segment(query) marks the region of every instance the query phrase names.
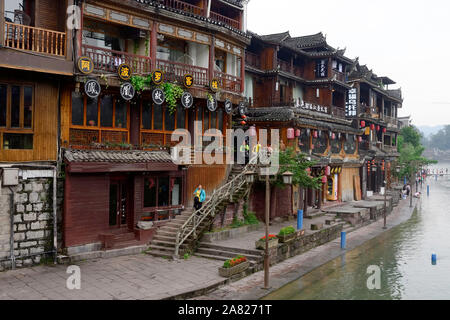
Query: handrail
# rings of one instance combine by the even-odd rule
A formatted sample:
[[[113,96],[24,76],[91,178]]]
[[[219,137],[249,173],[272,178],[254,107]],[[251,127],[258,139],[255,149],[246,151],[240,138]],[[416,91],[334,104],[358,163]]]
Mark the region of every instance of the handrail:
[[[246,184],[245,176],[251,169],[256,162],[257,157],[253,157],[241,173],[236,176],[230,181],[218,189],[213,191],[212,197],[205,202],[202,208],[192,214],[180,228],[177,233],[175,245],[175,257],[178,257],[180,246],[197,230],[200,225],[207,217],[212,216],[217,203],[227,199],[227,197],[232,197],[233,194],[229,191],[239,190],[242,186]]]

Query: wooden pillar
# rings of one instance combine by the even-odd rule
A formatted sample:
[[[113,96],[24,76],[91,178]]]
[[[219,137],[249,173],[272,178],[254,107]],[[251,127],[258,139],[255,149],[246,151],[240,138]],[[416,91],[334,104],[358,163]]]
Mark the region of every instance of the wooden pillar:
[[[6,0],[0,0],[0,45],[2,45],[3,47],[4,41],[4,29],[5,25],[4,2]]]
[[[141,144],[140,137],[140,122],[141,124],[140,115],[140,109],[142,101],[141,99],[138,99],[138,101],[135,105],[131,104],[130,105],[130,144],[137,146]]]
[[[82,42],[83,24],[83,19],[84,21],[83,14],[84,4],[83,2],[80,6],[80,29],[76,31],[77,46],[76,48],[78,57],[80,57],[83,55],[82,50]],[[37,9],[38,7],[38,3],[36,3],[35,5]],[[38,17],[35,18],[38,19]]]
[[[211,36],[210,50],[209,53],[209,80],[213,79],[214,77],[215,58],[215,37],[213,36]]]
[[[245,51],[244,49],[244,53],[242,57],[241,58],[241,83],[240,92],[243,93],[245,88]]]
[[[152,28],[150,38],[150,53],[152,68],[152,70],[156,69],[157,49],[157,37],[158,23],[156,22],[154,22]]]

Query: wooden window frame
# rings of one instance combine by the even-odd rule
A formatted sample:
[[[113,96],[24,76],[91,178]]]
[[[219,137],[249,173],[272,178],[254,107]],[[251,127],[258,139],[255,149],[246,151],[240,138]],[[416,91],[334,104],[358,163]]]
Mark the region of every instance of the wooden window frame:
[[[3,142],[4,138],[3,135],[4,133],[11,134],[32,134],[34,137],[35,121],[35,102],[36,100],[35,95],[36,91],[34,83],[24,82],[18,82],[0,81],[0,85],[6,85],[6,126],[0,128],[0,150],[23,150],[21,149],[4,149]],[[11,91],[13,86],[17,86],[20,87],[20,108],[19,123],[19,127],[11,127]],[[31,128],[24,128],[24,87],[32,87],[32,111]],[[34,147],[34,140],[33,142],[33,149]]]
[[[72,97],[70,100],[70,105],[69,122],[70,120],[69,129],[75,129],[97,131],[99,132],[99,143],[102,143],[102,131],[119,132],[127,132],[127,144],[130,140],[130,103],[126,101],[127,113],[127,127],[123,128],[115,127],[115,117],[116,103],[117,99],[121,99],[117,95],[110,93],[112,94],[103,94],[97,98],[97,125],[93,126],[86,125],[87,117],[87,101],[88,97],[85,95],[82,96],[83,100],[83,125],[76,125],[72,124]],[[111,95],[113,99],[113,127],[101,127],[101,99],[107,95]]]

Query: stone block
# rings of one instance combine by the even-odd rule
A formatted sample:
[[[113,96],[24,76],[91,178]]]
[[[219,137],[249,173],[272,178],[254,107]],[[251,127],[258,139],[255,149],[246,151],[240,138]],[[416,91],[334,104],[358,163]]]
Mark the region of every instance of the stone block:
[[[14,202],[17,204],[22,204],[28,202],[28,194],[26,193],[15,193],[14,196]]]
[[[44,206],[44,204],[42,203],[36,203],[38,204],[34,204],[33,207],[33,211],[37,212],[41,212],[43,210]]]
[[[30,193],[29,198],[29,202],[34,204],[35,203],[39,202],[39,194],[35,192],[31,192],[33,193]]]
[[[314,223],[316,224],[311,224],[311,230],[319,230],[323,229],[323,223]]]
[[[20,243],[20,248],[27,248],[32,247],[37,245],[37,242],[35,241],[27,241],[29,242],[24,242]]]
[[[37,254],[42,253],[44,252],[44,248],[42,247],[37,247],[33,248],[30,248],[30,254]]]
[[[44,231],[28,231],[26,234],[27,239],[36,239],[43,238],[44,236]]]
[[[25,224],[19,224],[17,225],[18,227],[18,231],[26,231],[27,229],[27,225]]]
[[[24,185],[24,191],[28,192],[32,191],[33,187],[32,188],[32,183],[28,183]]]
[[[14,223],[19,223],[23,221],[22,219],[22,215],[20,214],[15,214],[14,217]]]
[[[41,183],[32,183],[32,191],[36,192],[40,192],[44,190],[43,184]]]
[[[17,241],[22,241],[26,239],[25,233],[22,232],[18,233],[20,232],[14,234],[14,240]]]
[[[29,212],[33,211],[33,206],[31,204],[27,204],[26,207],[26,211]]]
[[[32,259],[25,259],[23,263],[25,267],[26,266],[31,266],[33,263]]]
[[[31,225],[31,230],[37,230],[41,229],[40,224],[39,222],[32,222]]]
[[[40,214],[39,215],[38,220],[40,221],[44,221],[52,219],[51,218],[51,217],[49,213],[42,213]]]
[[[36,221],[37,217],[36,218],[36,213],[30,213],[28,214],[24,214],[23,218],[25,222],[26,221]]]
[[[16,212],[19,213],[23,213],[25,210],[25,206],[22,204],[17,204],[16,207]]]

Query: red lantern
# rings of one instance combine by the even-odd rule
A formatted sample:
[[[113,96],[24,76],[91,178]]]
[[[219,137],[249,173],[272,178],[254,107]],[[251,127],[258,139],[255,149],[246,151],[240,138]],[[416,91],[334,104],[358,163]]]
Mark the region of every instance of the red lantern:
[[[241,121],[241,124],[244,125],[246,124],[246,121]]]
[[[322,183],[326,184],[327,182],[327,178],[328,177],[324,176],[322,178]]]
[[[387,131],[387,129],[385,128],[383,128],[383,133],[386,133]]]
[[[361,121],[361,127],[364,128],[365,128],[366,124],[365,121]]]
[[[362,137],[360,136],[358,136],[358,142],[362,142]]]
[[[331,167],[329,166],[327,166],[325,172],[326,176],[330,176],[331,172]]]
[[[296,137],[300,137],[301,133],[301,130],[300,129],[296,129],[295,134]]]
[[[380,127],[381,126],[377,125],[376,130],[379,131],[380,131]]]
[[[287,131],[287,138],[290,139],[294,139],[295,134],[294,133],[294,129],[292,128],[288,128]]]
[[[335,133],[332,133],[332,140],[335,140],[336,138],[336,137]]]
[[[242,119],[246,119],[247,118],[246,115],[242,115]]]
[[[306,170],[306,171],[309,175],[311,173],[311,169],[308,167]]]
[[[318,132],[316,131],[314,131],[314,138],[318,138]]]
[[[371,124],[370,127],[372,131],[375,130],[375,125],[373,124]]]

